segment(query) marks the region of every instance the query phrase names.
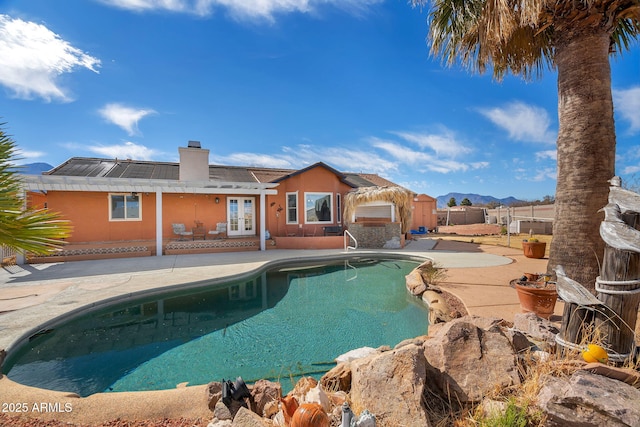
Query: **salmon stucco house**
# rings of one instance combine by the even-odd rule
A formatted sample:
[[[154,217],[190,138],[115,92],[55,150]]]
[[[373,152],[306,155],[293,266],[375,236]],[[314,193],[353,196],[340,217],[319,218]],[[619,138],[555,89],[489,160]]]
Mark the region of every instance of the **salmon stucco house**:
[[[43,206],[60,213],[73,224],[73,233],[63,251],[48,259],[84,259],[106,257],[151,255],[279,248],[341,248],[344,242],[343,232],[349,223],[373,218],[376,226],[402,222],[393,203],[388,201],[370,202],[364,205],[350,218],[343,218],[345,196],[352,191],[366,187],[378,188],[399,186],[375,174],[344,173],[320,162],[299,170],[209,165],[209,149],[203,149],[198,141],[189,141],[188,147],[179,147],[180,163],[91,158],[72,158],[42,175],[26,175],[23,180],[32,206]],[[403,224],[395,232],[405,234],[411,228],[434,229],[436,216],[420,214],[418,223]],[[403,189],[422,212],[435,212],[435,199],[424,195],[419,196]]]

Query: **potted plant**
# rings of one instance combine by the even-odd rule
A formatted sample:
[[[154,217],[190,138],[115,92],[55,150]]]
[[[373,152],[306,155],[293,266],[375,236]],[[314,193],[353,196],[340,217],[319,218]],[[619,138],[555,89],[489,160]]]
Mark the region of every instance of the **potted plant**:
[[[517,292],[521,307],[522,312],[532,312],[542,318],[548,319],[554,312],[555,306],[558,296],[554,282],[544,280],[540,281],[529,281],[524,277],[512,282]],[[549,276],[541,276],[545,278]]]
[[[544,258],[545,254],[546,246],[546,242],[541,242],[536,238],[532,238],[523,240],[522,244],[524,255],[529,258],[535,258],[539,259]]]

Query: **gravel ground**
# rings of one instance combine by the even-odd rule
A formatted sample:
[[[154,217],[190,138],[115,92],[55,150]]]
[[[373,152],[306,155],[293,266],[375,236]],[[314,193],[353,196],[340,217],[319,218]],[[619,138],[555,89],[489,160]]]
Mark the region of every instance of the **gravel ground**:
[[[65,422],[55,421],[46,421],[23,417],[13,417],[6,414],[0,414],[0,427],[206,427],[209,421],[180,418],[176,419],[146,420],[133,421],[115,420],[89,426],[77,424],[70,424]]]

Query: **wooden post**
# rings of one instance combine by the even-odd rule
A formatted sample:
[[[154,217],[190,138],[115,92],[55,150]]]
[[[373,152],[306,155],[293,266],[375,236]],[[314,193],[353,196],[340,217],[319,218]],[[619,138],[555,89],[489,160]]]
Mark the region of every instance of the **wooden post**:
[[[606,245],[600,277],[596,284],[596,297],[615,313],[595,313],[595,330],[599,332],[608,351],[610,359],[615,362],[623,362],[633,356],[635,351],[635,328],[640,300],[640,253],[618,250]],[[622,215],[622,220],[630,226],[637,229],[639,224],[640,215],[636,213]]]
[[[578,304],[565,302],[561,327],[556,340],[561,346],[561,351],[563,355],[573,349],[577,350],[583,344],[591,339],[593,321],[594,321],[593,311],[580,307]]]

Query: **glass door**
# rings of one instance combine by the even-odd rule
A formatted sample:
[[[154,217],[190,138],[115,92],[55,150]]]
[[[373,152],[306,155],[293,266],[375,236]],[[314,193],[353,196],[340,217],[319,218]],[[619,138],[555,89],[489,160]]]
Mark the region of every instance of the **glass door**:
[[[242,198],[244,197],[228,197],[228,211],[229,225],[228,236],[238,236],[255,235],[255,218],[254,211],[255,199],[252,197]]]

